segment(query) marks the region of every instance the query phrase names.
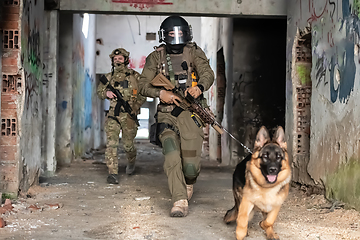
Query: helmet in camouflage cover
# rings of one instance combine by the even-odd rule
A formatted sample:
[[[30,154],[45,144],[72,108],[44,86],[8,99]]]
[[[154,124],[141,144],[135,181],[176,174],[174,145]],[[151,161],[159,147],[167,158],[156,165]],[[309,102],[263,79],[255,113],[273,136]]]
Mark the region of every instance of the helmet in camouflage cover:
[[[127,65],[129,64],[129,57],[130,53],[123,48],[117,48],[116,50],[115,48],[109,56],[112,60],[113,63],[113,58],[117,55],[122,55],[124,58],[124,64]]]

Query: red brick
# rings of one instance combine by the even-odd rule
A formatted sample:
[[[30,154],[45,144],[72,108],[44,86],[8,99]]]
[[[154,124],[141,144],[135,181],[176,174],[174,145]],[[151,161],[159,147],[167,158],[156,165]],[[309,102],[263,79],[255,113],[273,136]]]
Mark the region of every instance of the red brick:
[[[18,70],[18,67],[16,66],[3,66],[2,69],[3,74],[17,74]]]
[[[1,105],[1,109],[16,109],[17,107],[15,103],[13,102],[2,102]]]
[[[2,60],[3,58],[2,62],[5,58],[11,58],[18,59],[20,51],[19,49],[3,49],[3,57]]]
[[[17,146],[0,146],[0,159],[3,161],[15,161],[15,159],[17,151]]]
[[[15,163],[1,163],[0,168],[0,178],[2,181],[0,182],[16,182],[17,178],[17,172],[18,170]]]
[[[0,23],[1,29],[17,29],[19,28],[19,24],[18,21],[3,21],[1,22]]]
[[[20,17],[19,19],[19,14],[15,13],[16,14],[11,14],[11,13],[9,14],[3,14],[2,22],[3,21],[19,21]]]
[[[5,13],[10,14],[17,14],[15,13],[19,14],[20,10],[19,6],[13,6],[9,7],[3,7],[3,12],[5,16]]]
[[[2,61],[3,66],[7,66],[12,65],[17,66],[17,59],[11,58],[3,58]]]
[[[16,146],[17,144],[17,136],[0,136],[0,150],[1,150],[3,146]]]
[[[13,109],[3,109],[2,108],[1,113],[2,118],[15,118],[16,120],[17,116],[17,110]]]
[[[1,96],[1,100],[2,104],[4,102],[10,103],[8,102],[15,102],[17,97],[17,94],[15,93],[2,93]]]

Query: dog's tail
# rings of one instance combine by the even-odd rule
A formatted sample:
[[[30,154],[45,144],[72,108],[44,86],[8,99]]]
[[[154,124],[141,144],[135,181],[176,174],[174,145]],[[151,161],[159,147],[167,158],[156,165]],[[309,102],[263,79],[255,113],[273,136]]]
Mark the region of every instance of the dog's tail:
[[[237,207],[235,205],[233,208],[227,211],[224,217],[224,219],[223,219],[226,224],[228,224],[236,220],[237,219],[238,211]]]

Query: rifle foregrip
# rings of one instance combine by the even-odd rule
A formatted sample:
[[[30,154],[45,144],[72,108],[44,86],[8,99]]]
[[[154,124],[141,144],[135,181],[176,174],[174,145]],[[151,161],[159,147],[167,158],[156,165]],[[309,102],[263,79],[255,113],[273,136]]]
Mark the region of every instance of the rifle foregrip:
[[[212,126],[221,136],[222,132],[223,134],[224,132],[218,125],[214,124]]]

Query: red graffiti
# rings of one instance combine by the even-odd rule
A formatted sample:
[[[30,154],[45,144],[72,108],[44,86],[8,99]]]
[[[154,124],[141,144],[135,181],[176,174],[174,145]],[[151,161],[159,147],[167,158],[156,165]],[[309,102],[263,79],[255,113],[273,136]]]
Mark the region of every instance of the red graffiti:
[[[142,68],[140,69],[144,68],[144,66],[146,62],[146,56],[142,56],[140,61],[139,68]]]
[[[133,59],[131,58],[129,58],[129,68],[131,69],[135,69],[136,67]]]
[[[310,23],[311,22],[315,21],[321,17],[324,13],[327,7],[327,2],[328,4],[327,0],[324,7],[323,6],[323,10],[318,16],[316,13],[316,8],[314,6],[314,1],[312,0],[313,1],[309,1],[309,10],[311,14],[311,17],[306,21]]]
[[[127,3],[131,6],[135,8],[140,8],[141,10],[145,8],[150,8],[154,6],[155,5],[173,5],[173,3],[172,2],[168,2],[165,0],[112,0],[113,3]]]

